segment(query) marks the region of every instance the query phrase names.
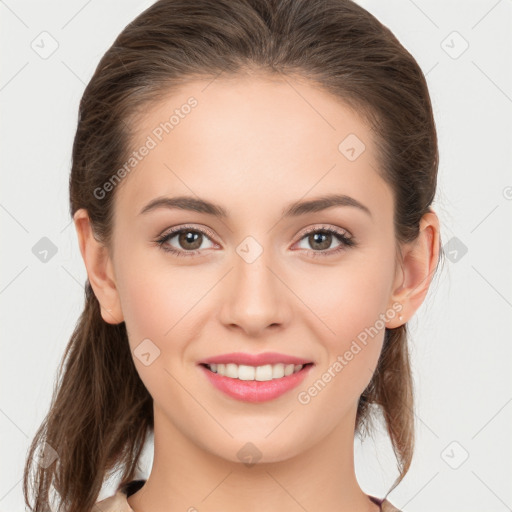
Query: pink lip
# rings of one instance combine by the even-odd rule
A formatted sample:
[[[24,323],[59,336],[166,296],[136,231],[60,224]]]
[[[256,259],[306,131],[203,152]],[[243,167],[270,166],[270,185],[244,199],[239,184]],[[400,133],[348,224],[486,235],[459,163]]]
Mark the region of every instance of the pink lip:
[[[229,353],[205,359],[199,362],[199,364],[224,364],[233,363],[238,365],[261,366],[268,364],[276,364],[280,363],[289,364],[303,364],[311,363],[311,360],[274,352],[266,352],[258,354],[242,353],[239,352],[235,353]]]
[[[298,372],[281,378],[268,381],[245,381],[233,378],[218,375],[217,373],[210,371],[205,365],[198,365],[209,380],[215,387],[229,396],[238,400],[255,403],[262,402],[274,399],[289,391],[297,386],[302,382],[313,366],[313,363],[304,367]]]

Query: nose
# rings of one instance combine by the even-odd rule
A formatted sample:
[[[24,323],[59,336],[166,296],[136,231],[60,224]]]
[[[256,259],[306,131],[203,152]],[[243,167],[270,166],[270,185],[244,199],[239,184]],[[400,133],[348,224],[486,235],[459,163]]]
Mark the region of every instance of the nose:
[[[290,315],[290,307],[289,300],[292,295],[284,283],[284,277],[276,264],[271,262],[264,251],[255,261],[247,260],[237,254],[234,259],[234,267],[224,280],[224,287],[222,293],[221,320],[224,325],[231,329],[239,328],[251,337],[264,336],[269,328],[282,328],[288,323]]]

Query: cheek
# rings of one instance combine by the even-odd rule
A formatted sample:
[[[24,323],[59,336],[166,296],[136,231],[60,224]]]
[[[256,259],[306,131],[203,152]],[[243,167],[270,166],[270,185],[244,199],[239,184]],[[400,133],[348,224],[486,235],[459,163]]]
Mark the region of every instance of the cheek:
[[[153,339],[160,347],[160,341],[175,322],[173,316],[178,302],[176,296],[166,289],[164,281],[153,279],[151,275],[141,273],[136,276],[128,276],[123,283],[123,287],[120,292],[122,309],[132,349],[145,338]]]
[[[300,296],[315,315],[307,315],[310,329],[315,332],[326,353],[324,367],[318,369],[320,373],[329,372],[324,379],[333,383],[328,385],[339,397],[344,396],[353,401],[363,392],[371,378],[379,358],[384,338],[386,318],[390,320],[394,317],[394,311],[387,311],[391,284],[393,263],[381,257],[371,261],[367,259],[333,269],[328,274],[324,269],[309,276]],[[336,375],[335,379],[329,376]]]
[[[121,305],[132,347],[145,338],[153,339],[162,349],[164,343],[171,339],[194,305],[207,290],[207,284],[195,277],[192,268],[187,271],[172,268],[160,259],[156,262],[152,261],[147,255],[132,253],[131,257],[124,260],[119,272],[119,292]],[[179,340],[174,336],[173,345]]]
[[[386,326],[379,318],[382,308],[384,292],[380,297],[375,286],[364,288],[356,281],[352,289],[348,280],[344,285],[327,296],[318,294],[317,304],[323,307],[321,316],[323,323],[314,320],[316,336],[324,352],[324,356],[314,375],[301,390],[299,402],[307,405],[305,409],[312,417],[323,417],[322,429],[326,432],[332,425],[339,424],[346,415],[354,411],[360,396],[368,385],[374,373],[382,348]]]
[[[196,295],[186,285],[186,281],[180,272],[171,272],[167,269],[152,265],[136,265],[133,259],[126,264],[120,275],[119,293],[131,351],[136,369],[146,388],[156,401],[168,401],[178,404],[183,398],[180,394],[180,387],[173,378],[175,366],[182,360],[186,345],[187,337],[183,331],[187,324],[187,315],[193,312],[192,306],[197,300]]]
[[[367,328],[374,326],[379,330],[383,330],[383,325],[379,315],[384,314],[388,306],[392,275],[391,266],[384,263],[372,262],[356,262],[352,265],[341,265],[337,268],[312,270],[306,282],[302,282],[303,288],[299,293],[313,313],[313,317],[320,320],[323,325],[324,339],[330,340],[329,344],[335,346],[341,342],[352,339]]]

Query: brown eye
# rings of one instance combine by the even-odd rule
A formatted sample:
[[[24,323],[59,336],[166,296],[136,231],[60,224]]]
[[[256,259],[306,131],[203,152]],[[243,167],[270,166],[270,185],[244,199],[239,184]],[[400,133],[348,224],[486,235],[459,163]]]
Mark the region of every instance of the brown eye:
[[[316,232],[316,233],[308,235],[308,241],[311,247],[315,249],[322,250],[326,250],[331,246],[333,235],[329,233],[323,232]]]
[[[184,228],[176,229],[171,231],[159,238],[156,242],[163,251],[172,253],[178,256],[194,256],[199,251],[206,240],[210,241],[211,247],[202,247],[202,249],[212,248],[214,244],[210,240],[210,235],[200,229],[194,228]],[[175,238],[177,240],[172,243],[172,242]]]
[[[306,246],[306,250],[314,256],[329,256],[334,255],[348,248],[356,245],[353,237],[348,235],[346,231],[341,231],[328,227],[310,229],[301,239],[301,242],[306,239],[306,245],[313,249],[309,251]],[[327,250],[331,247],[333,240],[339,242],[339,246],[331,250]]]
[[[200,248],[202,241],[203,234],[202,233],[189,230],[179,232],[178,237],[178,242],[181,248],[191,250],[195,250]]]

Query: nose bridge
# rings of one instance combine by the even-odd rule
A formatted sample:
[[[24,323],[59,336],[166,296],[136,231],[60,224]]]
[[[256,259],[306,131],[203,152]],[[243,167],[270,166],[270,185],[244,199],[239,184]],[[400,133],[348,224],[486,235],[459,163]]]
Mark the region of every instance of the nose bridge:
[[[274,273],[279,266],[276,262],[270,246],[265,247],[253,237],[247,236],[236,248],[236,253],[233,257],[234,268],[228,281],[229,289],[226,294],[223,306],[223,320],[225,324],[235,324],[247,331],[254,333],[271,325],[284,323],[286,299],[283,295],[286,289]]]

